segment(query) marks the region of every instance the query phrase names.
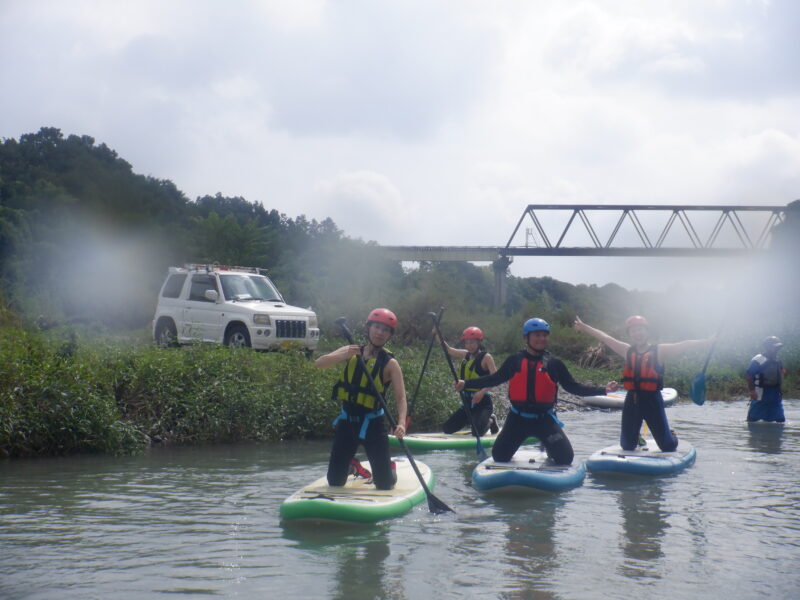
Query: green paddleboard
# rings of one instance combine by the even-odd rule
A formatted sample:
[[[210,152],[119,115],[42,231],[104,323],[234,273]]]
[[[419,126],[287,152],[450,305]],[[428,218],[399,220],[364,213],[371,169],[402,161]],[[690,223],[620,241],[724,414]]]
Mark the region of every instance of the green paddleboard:
[[[410,463],[406,457],[393,457],[396,466],[397,482],[393,490],[377,490],[370,479],[350,475],[344,486],[329,486],[326,477],[322,477],[302,488],[287,498],[280,507],[280,514],[283,521],[344,522],[371,523],[389,519],[407,513],[411,508],[425,499],[425,492]],[[429,490],[433,488],[434,478],[431,469],[419,460],[415,462]],[[362,465],[369,471],[369,461],[364,461]]]

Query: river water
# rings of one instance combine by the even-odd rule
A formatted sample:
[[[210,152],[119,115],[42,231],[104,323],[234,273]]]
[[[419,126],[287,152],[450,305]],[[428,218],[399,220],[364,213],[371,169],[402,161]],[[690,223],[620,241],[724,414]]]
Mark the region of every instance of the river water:
[[[294,490],[325,473],[329,442],[303,442],[157,450],[140,457],[77,457],[0,462],[0,599],[174,598],[416,598],[646,599],[659,598],[800,599],[800,401],[785,401],[788,426],[745,425],[746,404],[710,402],[701,408],[685,401],[667,410],[673,427],[699,450],[696,464],[684,472],[661,479],[600,479],[589,474],[582,487],[562,494],[503,499],[480,495],[469,485],[476,459],[474,451],[438,451],[414,455],[433,468],[437,478],[434,494],[456,510],[455,514],[431,516],[425,501],[405,516],[382,524],[334,529],[285,527],[279,522],[279,503]],[[618,439],[619,413],[570,411],[561,415],[579,460]]]

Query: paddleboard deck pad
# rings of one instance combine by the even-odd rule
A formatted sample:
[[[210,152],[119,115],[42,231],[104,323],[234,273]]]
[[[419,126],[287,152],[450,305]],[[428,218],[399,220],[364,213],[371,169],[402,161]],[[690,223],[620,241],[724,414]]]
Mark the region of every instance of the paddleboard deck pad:
[[[661,452],[654,440],[648,438],[646,446],[641,446],[635,450],[623,450],[619,445],[609,446],[597,451],[590,456],[586,463],[588,470],[595,474],[639,475],[654,476],[665,475],[681,471],[694,463],[696,458],[696,450],[692,445],[683,440],[679,440],[678,446],[674,452]]]
[[[579,486],[585,478],[585,467],[583,462],[576,465],[555,465],[548,458],[545,452],[538,450],[519,449],[509,462],[498,462],[491,458],[484,460],[473,469],[472,479],[474,487],[481,491],[490,491],[518,493],[559,492]]]
[[[579,398],[580,402],[586,405],[604,408],[621,409],[623,408],[625,398],[627,394],[627,390],[622,390],[611,392],[605,395],[593,396],[588,396]],[[677,400],[678,396],[677,390],[670,388],[663,388],[661,392],[665,406],[671,405]]]
[[[397,482],[392,490],[377,490],[371,480],[351,474],[344,486],[329,486],[326,477],[321,477],[288,497],[280,506],[280,516],[285,521],[296,521],[372,523],[396,517],[406,513],[425,499],[425,492],[410,463],[406,457],[393,457],[396,466]],[[429,490],[433,488],[434,478],[431,469],[422,462],[414,460]],[[361,465],[369,471],[369,461],[363,461]]]

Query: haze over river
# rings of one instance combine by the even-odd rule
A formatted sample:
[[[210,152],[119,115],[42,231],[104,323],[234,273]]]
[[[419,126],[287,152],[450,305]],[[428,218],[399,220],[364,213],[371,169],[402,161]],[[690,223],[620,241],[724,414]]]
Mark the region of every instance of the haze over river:
[[[503,499],[477,493],[469,481],[476,459],[474,450],[416,453],[436,474],[435,494],[457,511],[453,514],[431,516],[424,501],[407,515],[382,524],[341,529],[284,527],[279,521],[279,504],[293,491],[326,471],[329,441],[160,449],[138,457],[77,457],[0,461],[0,597],[4,599],[171,598],[420,598],[647,599],[660,598],[789,599],[800,595],[800,400],[785,401],[788,426],[745,424],[746,402],[709,402],[700,408],[685,400],[666,411],[678,435],[696,446],[699,458],[687,471],[666,478],[602,479],[588,474],[583,486],[567,493]],[[579,460],[618,439],[619,412],[567,412],[561,415]]]

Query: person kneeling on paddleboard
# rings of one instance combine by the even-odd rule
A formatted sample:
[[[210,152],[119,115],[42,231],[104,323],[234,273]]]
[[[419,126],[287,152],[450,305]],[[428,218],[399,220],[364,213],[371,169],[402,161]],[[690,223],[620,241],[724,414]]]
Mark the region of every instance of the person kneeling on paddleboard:
[[[357,357],[362,357],[382,395],[392,384],[397,414],[397,426],[393,433],[398,438],[404,437],[407,408],[403,376],[399,363],[384,347],[395,332],[398,322],[393,312],[384,308],[377,308],[370,313],[366,321],[367,345],[347,345],[320,357],[314,363],[317,368],[327,368],[346,361],[342,375],[333,388],[332,397],[342,403],[342,412],[334,422],[335,431],[327,475],[329,485],[342,487],[346,483],[351,464],[359,445],[363,445],[369,461],[374,485],[379,489],[392,489],[396,480],[396,475],[392,469],[384,411]]]
[[[497,371],[492,355],[487,352],[483,346],[484,334],[478,327],[472,326],[464,330],[461,336],[465,349],[452,348],[445,341],[444,345],[449,355],[461,360],[458,373],[460,379],[470,379],[492,374]],[[489,388],[469,388],[465,390],[465,401],[469,401],[469,408],[476,431],[473,435],[484,436],[489,429],[493,434],[498,432],[496,418],[493,412],[493,404]],[[452,434],[469,425],[469,419],[463,407],[454,411],[442,425],[442,431],[446,434]],[[439,336],[434,333],[437,342]]]
[[[750,393],[751,401],[748,408],[747,421],[752,422],[759,421],[784,423],[785,419],[782,401],[782,377],[786,373],[778,356],[778,352],[783,346],[782,340],[775,336],[769,336],[762,343],[762,353],[757,355],[752,358],[745,375]]]
[[[492,458],[498,462],[508,462],[526,439],[534,435],[541,441],[549,458],[556,464],[567,465],[572,463],[574,452],[569,440],[563,431],[563,425],[556,416],[555,409],[559,384],[572,394],[582,396],[603,395],[618,388],[617,382],[609,382],[605,387],[589,386],[576,382],[562,362],[545,351],[549,343],[550,326],[543,319],[531,318],[524,323],[522,330],[527,348],[507,358],[496,373],[475,379],[459,380],[456,384],[456,389],[493,387],[509,380],[508,392],[511,408],[492,449]]]
[[[637,448],[642,421],[646,422],[659,448],[665,452],[674,451],[678,445],[677,435],[669,427],[662,395],[663,381],[666,359],[677,356],[691,349],[707,346],[714,342],[716,336],[701,340],[687,340],[680,342],[654,345],[649,342],[649,324],[644,317],[636,315],[628,318],[625,324],[630,344],[618,340],[607,334],[584,323],[576,316],[573,326],[576,330],[586,333],[604,343],[613,351],[624,358],[623,385],[627,392],[623,406],[621,424],[620,445],[623,450],[633,450]]]

